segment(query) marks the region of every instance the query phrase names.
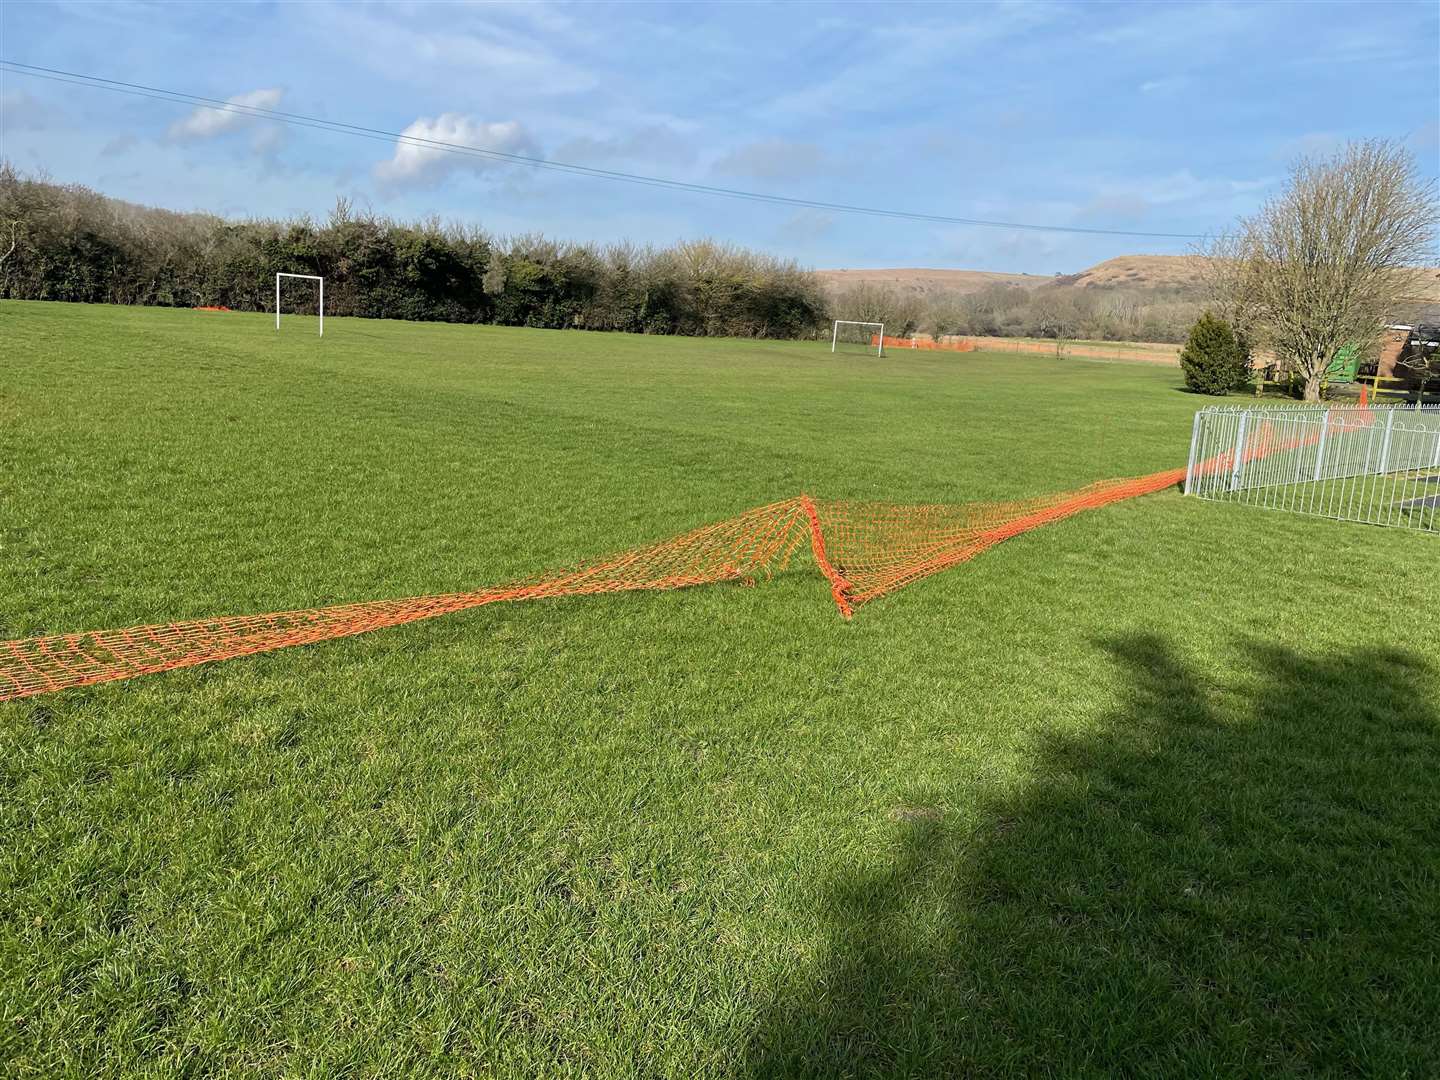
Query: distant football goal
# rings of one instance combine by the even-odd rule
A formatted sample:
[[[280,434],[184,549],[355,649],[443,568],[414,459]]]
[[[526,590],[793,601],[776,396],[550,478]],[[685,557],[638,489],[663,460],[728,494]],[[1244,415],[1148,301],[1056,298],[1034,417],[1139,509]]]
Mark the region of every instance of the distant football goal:
[[[884,356],[884,323],[842,320],[835,320],[832,330],[832,354],[843,351],[868,353],[878,356]]]
[[[275,308],[276,330],[280,329],[282,295],[282,279],[294,279],[318,282],[318,301],[317,308],[319,316],[319,336],[323,336],[324,300],[324,278],[321,276],[290,273],[277,273],[275,283]]]

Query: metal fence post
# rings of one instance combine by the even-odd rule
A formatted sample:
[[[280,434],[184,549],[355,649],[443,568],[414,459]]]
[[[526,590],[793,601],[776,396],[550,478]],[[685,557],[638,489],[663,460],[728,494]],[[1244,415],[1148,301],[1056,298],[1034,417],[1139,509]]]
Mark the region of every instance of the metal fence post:
[[[1192,426],[1192,436],[1187,463],[1185,480],[1182,494],[1187,495],[1193,494],[1192,489],[1196,452],[1202,418],[1202,411],[1198,409],[1194,415]]]
[[[1321,431],[1316,453],[1316,463],[1312,481],[1317,482],[1321,479],[1328,433],[1330,410],[1326,410],[1322,422]]]
[[[1377,469],[1377,474],[1385,474],[1388,463],[1394,422],[1396,411],[1391,409],[1387,415],[1387,421],[1381,447],[1379,465]]]
[[[1229,485],[1227,490],[1234,491],[1239,480],[1243,462],[1243,455],[1248,417],[1249,412],[1241,412],[1239,420]]]

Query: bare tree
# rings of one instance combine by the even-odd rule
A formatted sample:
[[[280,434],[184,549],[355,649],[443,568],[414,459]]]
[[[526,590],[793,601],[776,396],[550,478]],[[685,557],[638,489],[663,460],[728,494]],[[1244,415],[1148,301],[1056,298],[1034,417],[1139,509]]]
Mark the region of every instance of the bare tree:
[[[18,242],[18,233],[20,222],[17,220],[10,221],[11,242],[9,247],[0,258],[0,265],[2,265],[16,249]]]
[[[11,228],[11,244],[3,256],[0,256],[0,264],[2,264],[14,251],[18,243],[18,236],[19,220],[14,220],[9,223]]]
[[[485,271],[482,277],[482,288],[484,293],[489,296],[497,296],[504,292],[507,282],[507,272],[504,257],[500,251],[496,250],[491,253],[487,262]]]
[[[845,287],[833,296],[831,306],[835,318],[871,322],[879,322],[885,325],[887,335],[903,337],[918,329],[926,317],[925,306],[920,297],[914,293],[897,289],[888,284],[861,280]]]
[[[1388,318],[1412,291],[1419,266],[1434,255],[1436,185],[1421,179],[1412,155],[1395,141],[1369,140],[1352,143],[1331,157],[1306,157],[1295,163],[1285,189],[1251,217],[1240,220],[1236,233],[1216,241],[1208,252],[1208,274],[1219,312],[1251,340],[1272,348],[1280,362],[1303,382],[1305,400],[1319,400],[1322,379],[1340,347],[1352,344],[1368,352],[1377,344]]]

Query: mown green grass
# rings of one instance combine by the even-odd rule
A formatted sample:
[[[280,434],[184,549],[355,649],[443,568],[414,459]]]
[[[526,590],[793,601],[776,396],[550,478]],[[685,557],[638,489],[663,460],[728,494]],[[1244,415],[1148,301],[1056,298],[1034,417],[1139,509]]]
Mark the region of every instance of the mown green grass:
[[[1432,1075],[1440,1070],[1440,715],[1434,538],[1200,502],[1168,493],[1094,512],[1028,535],[839,620],[822,579],[804,564],[764,585],[501,606],[393,631],[0,706],[0,1072],[15,1077],[129,1075],[421,1076]],[[297,317],[278,338],[263,316],[5,303],[0,319],[0,638],[471,588],[654,538],[792,494],[926,502],[1019,497],[1182,464],[1194,405],[1170,369],[983,354],[832,358],[819,343],[751,343],[331,320],[323,342]]]

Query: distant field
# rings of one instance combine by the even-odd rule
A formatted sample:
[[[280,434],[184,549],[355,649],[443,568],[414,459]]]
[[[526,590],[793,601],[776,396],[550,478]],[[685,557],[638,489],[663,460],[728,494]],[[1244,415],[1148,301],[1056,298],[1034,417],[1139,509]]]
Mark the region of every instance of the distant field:
[[[1053,356],[1058,351],[1062,357],[1074,357],[1098,359],[1114,358],[1179,366],[1180,345],[1163,343],[1083,340],[1079,339],[1065,339],[1057,344],[1055,339],[1033,338],[1005,338],[975,337],[970,339],[983,349],[1000,352],[1047,353]]]
[[[839,620],[823,581],[803,562],[767,584],[511,605],[272,655],[0,705],[0,1075],[19,1077],[134,1075],[412,1076],[1435,1075],[1440,1072],[1440,839],[1440,680],[1434,538],[1183,499],[1173,491],[1093,512],[1026,535]],[[0,313],[0,638],[466,589],[637,544],[793,494],[913,502],[1011,499],[1184,464],[1194,407],[1172,368],[990,353],[832,357],[823,343],[683,339],[403,323],[291,318],[278,337],[266,316],[2,302]]]
[[[1081,345],[1090,347],[1112,349],[1122,351],[1138,351],[1167,352],[1177,356],[1183,346],[1173,343],[1096,340],[1066,338],[1063,343],[1066,346]],[[1020,338],[1019,340],[1040,344],[1055,345],[1055,339],[1037,338]]]

